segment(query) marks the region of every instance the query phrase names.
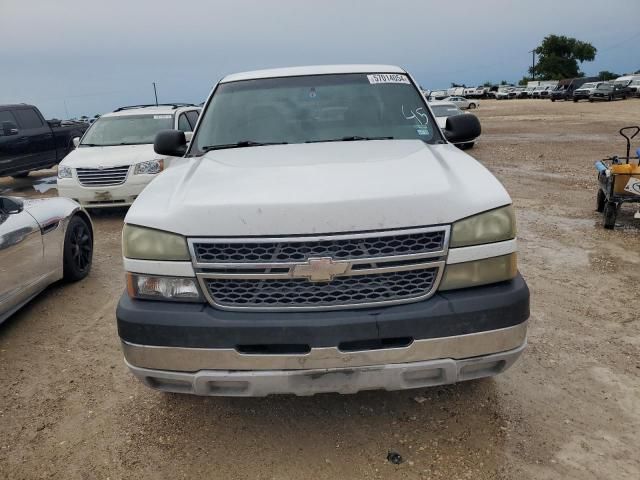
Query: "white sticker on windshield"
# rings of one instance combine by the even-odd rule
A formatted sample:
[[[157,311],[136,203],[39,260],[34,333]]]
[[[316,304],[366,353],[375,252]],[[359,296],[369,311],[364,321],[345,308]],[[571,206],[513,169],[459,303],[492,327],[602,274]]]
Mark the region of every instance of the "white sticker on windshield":
[[[172,115],[154,115],[153,118],[156,119],[171,119],[172,117]]]
[[[399,74],[372,74],[367,76],[370,84],[400,83],[401,84],[410,84],[409,78],[405,75]]]

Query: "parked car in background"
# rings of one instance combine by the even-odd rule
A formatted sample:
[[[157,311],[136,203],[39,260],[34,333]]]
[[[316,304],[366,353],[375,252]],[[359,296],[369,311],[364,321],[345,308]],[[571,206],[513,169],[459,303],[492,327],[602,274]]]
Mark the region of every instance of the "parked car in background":
[[[541,99],[545,99],[550,97],[550,92],[555,88],[551,86],[546,86],[545,88],[539,91],[539,98]]]
[[[602,100],[611,101],[617,99],[625,99],[631,94],[629,88],[625,86],[617,85],[613,83],[603,83],[591,92],[589,96],[589,100],[590,102]]]
[[[69,199],[53,198],[26,200],[16,197],[0,196],[0,324],[49,285],[61,279],[68,281],[78,281],[87,276],[91,268],[93,249],[93,230],[90,218],[77,203]]]
[[[428,98],[429,101],[437,101],[442,100],[447,97],[448,97],[448,94],[446,90],[432,90]]]
[[[582,85],[578,88],[574,90],[573,97],[573,102],[577,102],[581,100],[588,100],[591,94],[600,86],[607,82],[587,82]]]
[[[549,97],[552,102],[559,100],[567,101],[573,99],[573,92],[588,82],[593,82],[599,79],[596,77],[577,77],[579,78],[564,79],[559,81],[557,86],[551,91]]]
[[[102,116],[94,122],[81,139],[75,139],[79,146],[59,165],[57,184],[58,194],[75,200],[87,208],[117,207],[131,205],[146,185],[170,164],[171,158],[157,155],[153,150],[153,142],[156,135],[160,130],[171,129],[180,130],[190,137],[199,117],[200,107],[188,104],[164,104],[123,107]]]
[[[494,97],[496,100],[500,100],[511,99],[516,98],[517,94],[514,87],[499,87],[497,91],[494,93]]]
[[[479,106],[479,102],[476,100],[470,100],[463,97],[455,96],[450,97],[446,97],[443,101],[453,103],[460,109],[474,109]]]
[[[437,102],[431,102],[429,105],[436,119],[438,125],[441,129],[445,129],[447,118],[465,114],[455,103],[444,101],[439,101]],[[462,142],[453,143],[461,149],[468,149],[473,147],[476,139],[475,138]]]
[[[640,74],[634,74],[632,75],[627,75],[621,76],[615,79],[612,83],[615,85],[623,87],[629,87],[632,82],[640,80]]]
[[[496,178],[479,162],[453,146],[449,141],[467,141],[481,132],[477,118],[469,113],[449,117],[442,132],[412,78],[397,66],[341,65],[268,70],[228,75],[215,86],[188,148],[182,131],[161,131],[154,146],[161,156],[185,155],[144,190],[127,213],[122,237],[127,286],[115,312],[125,360],[132,373],[150,387],[164,391],[221,396],[309,395],[324,392],[354,393],[360,390],[421,388],[499,374],[515,362],[525,348],[530,292],[517,270],[515,217],[511,198]]]
[[[636,97],[640,97],[640,79],[636,80],[634,80],[629,84],[628,88],[632,95]]]
[[[72,139],[83,134],[89,126],[80,122],[65,126],[61,126],[59,122],[48,123],[36,106],[25,104],[14,104],[10,105],[0,105],[0,176],[11,176],[15,178],[26,177],[31,171],[50,168],[58,163],[74,148]]]

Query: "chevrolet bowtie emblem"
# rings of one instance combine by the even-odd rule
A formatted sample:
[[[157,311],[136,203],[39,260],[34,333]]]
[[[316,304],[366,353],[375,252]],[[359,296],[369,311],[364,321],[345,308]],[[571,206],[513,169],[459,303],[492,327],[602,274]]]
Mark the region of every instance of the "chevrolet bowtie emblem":
[[[305,264],[300,264],[295,266],[292,273],[293,277],[300,278],[305,278],[312,282],[330,282],[335,276],[344,275],[349,269],[351,265],[347,262],[335,262],[329,257],[324,257],[320,258],[309,258]]]

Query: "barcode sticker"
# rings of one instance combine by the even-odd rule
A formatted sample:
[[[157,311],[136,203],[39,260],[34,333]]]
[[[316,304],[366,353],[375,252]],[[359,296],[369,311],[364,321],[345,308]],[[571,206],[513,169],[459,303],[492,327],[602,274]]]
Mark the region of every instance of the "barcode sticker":
[[[386,84],[390,83],[401,84],[410,84],[410,81],[406,75],[398,74],[371,74],[367,76],[370,84]]]

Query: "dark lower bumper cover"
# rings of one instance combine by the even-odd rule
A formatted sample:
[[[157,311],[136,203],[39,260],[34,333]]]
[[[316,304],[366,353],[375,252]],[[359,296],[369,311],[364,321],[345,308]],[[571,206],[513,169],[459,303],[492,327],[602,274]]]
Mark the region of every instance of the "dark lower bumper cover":
[[[405,338],[416,340],[463,335],[510,327],[525,322],[529,316],[529,289],[519,274],[514,280],[477,288],[438,293],[426,301],[401,305],[355,310],[306,312],[234,312],[218,310],[206,305],[133,300],[125,294],[121,297],[117,310],[118,331],[122,340],[131,344],[193,348],[235,348],[260,345],[304,345],[310,348],[337,347],[349,342],[370,342],[374,340]]]
[[[504,352],[459,360],[445,358],[418,362],[345,368],[302,370],[246,371],[203,370],[195,373],[178,372],[146,369],[128,365],[134,375],[149,387],[162,391],[210,396],[238,396],[257,397],[275,394],[293,394],[301,396],[332,392],[350,394],[365,390],[398,390],[429,387],[496,375],[503,372],[515,362],[526,346],[526,342],[517,348]]]

